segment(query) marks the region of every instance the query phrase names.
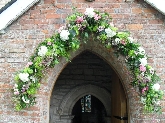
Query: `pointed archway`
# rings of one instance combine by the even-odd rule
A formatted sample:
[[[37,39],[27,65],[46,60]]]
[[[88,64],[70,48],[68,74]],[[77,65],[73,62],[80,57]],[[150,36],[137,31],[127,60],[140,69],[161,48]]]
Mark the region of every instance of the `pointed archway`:
[[[79,50],[73,53],[71,53],[71,57],[72,59],[79,55],[80,54],[84,51],[88,50],[89,51],[95,54],[107,62],[112,69],[116,72],[120,79],[123,87],[125,91],[128,101],[127,99],[127,103],[129,120],[130,123],[131,116],[132,114],[130,113],[134,113],[134,109],[138,108],[138,110],[137,111],[141,109],[141,106],[137,107],[137,103],[135,108],[135,105],[133,108],[134,108],[132,111],[132,108],[129,104],[129,101],[133,102],[133,100],[137,100],[138,97],[133,97],[133,95],[134,93],[136,94],[135,90],[133,94],[131,91],[130,93],[131,88],[133,90],[129,83],[131,80],[131,78],[128,73],[127,68],[122,57],[121,57],[117,59],[113,52],[113,51],[105,49],[105,48],[98,43],[93,41],[89,41],[89,44],[82,44]],[[49,71],[48,75],[51,76],[45,79],[49,80],[49,86],[52,92],[54,84],[56,87],[56,81],[58,77],[69,62],[65,62],[67,61],[65,59],[61,59],[62,63],[58,64],[55,68],[50,71]],[[70,115],[71,117],[71,112],[74,105],[73,103],[70,110]],[[48,94],[50,94],[49,96],[51,97],[51,93]],[[71,97],[67,95],[66,97]],[[82,94],[79,98],[83,96]],[[77,101],[79,100],[76,97]],[[68,108],[64,108],[62,109],[66,109]],[[61,109],[58,111],[62,111]],[[128,96],[129,93],[129,98]],[[88,94],[87,92],[86,94]],[[64,102],[66,102],[65,100]],[[68,106],[68,103],[67,104]]]

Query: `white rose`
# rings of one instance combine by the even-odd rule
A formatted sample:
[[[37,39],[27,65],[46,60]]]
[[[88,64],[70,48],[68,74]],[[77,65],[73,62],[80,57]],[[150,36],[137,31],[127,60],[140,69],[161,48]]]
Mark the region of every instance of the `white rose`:
[[[158,91],[160,87],[161,86],[157,83],[153,85],[152,88],[157,91]]]
[[[86,8],[85,15],[86,15],[91,18],[94,17],[95,13],[93,8]]]
[[[141,47],[138,48],[140,54],[144,55],[145,54],[145,50]]]
[[[31,101],[27,99],[26,101],[24,97],[24,95],[22,98],[23,102],[28,103]]]
[[[69,36],[70,34],[68,30],[62,30],[60,34],[60,36],[61,40],[65,41],[69,39]]]
[[[112,37],[117,34],[115,33],[117,32],[112,31],[110,28],[106,28],[108,29],[105,29],[105,31],[107,35],[107,37]]]
[[[134,39],[132,37],[128,37],[129,42],[132,43],[133,43]]]
[[[20,73],[19,75],[20,81],[21,79],[24,83],[25,82],[29,81],[29,77],[28,79],[29,75],[28,73]]]
[[[147,66],[147,58],[141,58],[140,61],[141,65],[145,66],[146,64]]]
[[[40,56],[44,56],[48,50],[46,46],[41,46],[38,51],[38,55]]]

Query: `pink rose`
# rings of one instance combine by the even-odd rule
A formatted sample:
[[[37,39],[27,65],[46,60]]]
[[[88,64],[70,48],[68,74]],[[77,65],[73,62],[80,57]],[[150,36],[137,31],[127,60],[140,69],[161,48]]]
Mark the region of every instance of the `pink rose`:
[[[145,72],[146,71],[146,67],[142,65],[140,65],[140,70],[141,72]]]
[[[78,16],[76,20],[76,24],[77,22],[78,24],[82,22],[83,22],[83,17]]]
[[[94,17],[95,20],[98,20],[102,17],[97,14],[95,14]]]
[[[47,45],[51,45],[51,42],[47,42]]]

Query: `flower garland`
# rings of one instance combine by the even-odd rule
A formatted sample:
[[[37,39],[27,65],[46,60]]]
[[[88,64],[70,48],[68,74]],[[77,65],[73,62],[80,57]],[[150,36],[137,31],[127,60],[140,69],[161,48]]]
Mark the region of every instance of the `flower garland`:
[[[69,59],[69,51],[78,49],[80,45],[80,39],[84,41],[88,41],[89,35],[93,37],[93,40],[98,41],[102,44],[107,48],[114,48],[117,54],[117,55],[121,55],[125,56],[126,62],[130,70],[132,71],[134,79],[132,83],[133,86],[139,89],[141,101],[144,105],[145,111],[150,112],[159,112],[161,109],[160,101],[163,97],[163,93],[160,89],[160,86],[158,82],[160,80],[151,66],[147,64],[147,56],[144,49],[137,43],[132,42],[135,40],[129,36],[129,32],[121,32],[115,27],[110,22],[111,18],[110,18],[109,14],[96,11],[92,8],[87,8],[84,13],[80,13],[76,11],[71,15],[67,17],[68,25],[60,27],[58,31],[51,37],[46,39],[41,43],[39,45],[34,54],[30,59],[24,69],[18,72],[15,76],[15,84],[13,89],[14,97],[14,101],[15,109],[18,111],[33,105],[36,103],[35,101],[37,90],[40,86],[40,81],[43,76],[44,70],[49,67],[54,67],[54,65],[59,63],[59,58],[62,57]]]

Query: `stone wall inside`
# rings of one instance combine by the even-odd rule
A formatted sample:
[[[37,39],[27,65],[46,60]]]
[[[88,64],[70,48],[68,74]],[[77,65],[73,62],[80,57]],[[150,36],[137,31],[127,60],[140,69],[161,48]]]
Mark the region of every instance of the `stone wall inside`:
[[[84,90],[87,89],[84,85],[90,85],[94,85],[104,89],[110,94],[111,92],[112,70],[110,67],[104,60],[93,54],[88,51],[81,54],[71,61],[63,70],[57,80],[54,88],[52,93],[50,105],[50,123],[56,123],[60,122],[61,123],[60,116],[61,115],[71,115],[70,113],[66,114],[64,112],[60,114],[59,114],[58,110],[66,110],[64,109],[60,109],[61,108],[60,106],[63,101],[65,96],[78,86],[84,86]],[[75,97],[69,97],[73,102],[71,103],[75,104],[76,102],[76,100],[72,99]],[[85,94],[91,94],[92,86],[91,86],[91,91],[90,89],[88,93]],[[109,98],[105,100],[110,100],[111,98],[110,96]],[[80,94],[85,96],[83,92]],[[106,98],[105,95],[101,95],[105,98]],[[109,108],[111,105],[112,104],[109,104]],[[81,99],[79,98],[84,97],[82,96],[78,98]],[[70,104],[65,104],[68,105]]]
[[[93,2],[87,2],[84,0],[39,0],[41,1],[29,10],[6,29],[6,34],[0,35],[0,123],[49,123],[49,117],[50,99],[54,85],[56,86],[56,80],[62,71],[68,63],[65,59],[62,58],[60,64],[56,65],[54,68],[47,70],[45,74],[47,76],[41,81],[41,86],[37,94],[37,104],[32,107],[19,112],[14,111],[12,99],[12,94],[11,90],[14,84],[14,77],[15,73],[23,68],[27,63],[29,58],[34,51],[38,44],[46,38],[51,36],[58,28],[66,22],[66,16],[72,12],[72,6],[76,6],[78,10],[84,12],[86,7],[93,7],[93,8],[101,11],[105,11],[109,13],[113,19],[112,21],[116,27],[123,31],[123,30],[130,31],[133,38],[139,43],[143,46],[149,56],[148,63],[156,70],[162,81],[161,86],[161,90],[165,88],[164,84],[165,82],[165,47],[165,35],[164,31],[165,29],[164,20],[165,16],[160,13],[142,0],[135,0],[132,2],[127,2],[124,0],[96,0]],[[139,104],[138,92],[129,85],[131,79],[124,63],[124,61],[116,58],[111,51],[105,49],[99,45],[90,45],[88,48],[83,46],[76,52],[71,54],[71,58],[73,58],[77,55],[81,53],[84,49],[88,49],[97,53],[105,59],[118,74],[121,80],[126,92],[129,99],[129,108],[131,112],[131,118],[130,123],[149,123],[152,121],[158,123],[165,123],[165,110],[164,106],[165,104],[164,99],[161,103],[163,107],[163,112],[161,115],[151,114],[145,114],[141,112],[140,108],[143,106]]]

